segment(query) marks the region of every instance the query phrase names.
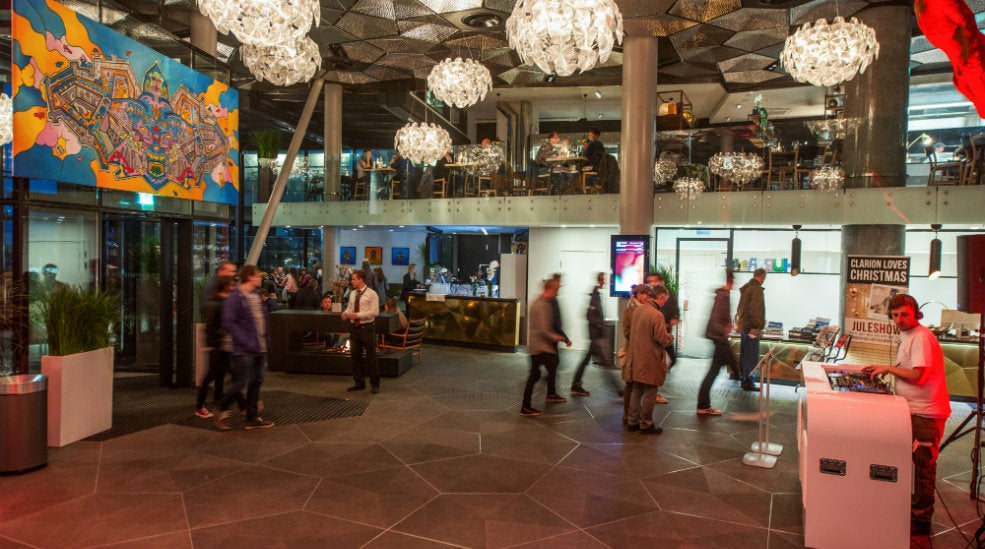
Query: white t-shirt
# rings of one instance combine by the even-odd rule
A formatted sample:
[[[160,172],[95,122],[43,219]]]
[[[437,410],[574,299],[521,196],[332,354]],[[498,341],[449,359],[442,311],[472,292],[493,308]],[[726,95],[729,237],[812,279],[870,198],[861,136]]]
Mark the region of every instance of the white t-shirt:
[[[947,390],[942,351],[935,335],[923,325],[919,325],[915,328],[900,333],[900,342],[897,354],[898,367],[905,369],[928,368],[927,376],[924,385],[917,385],[904,379],[896,377],[895,392],[907,400],[912,415],[933,418],[948,418],[951,412],[949,395]]]

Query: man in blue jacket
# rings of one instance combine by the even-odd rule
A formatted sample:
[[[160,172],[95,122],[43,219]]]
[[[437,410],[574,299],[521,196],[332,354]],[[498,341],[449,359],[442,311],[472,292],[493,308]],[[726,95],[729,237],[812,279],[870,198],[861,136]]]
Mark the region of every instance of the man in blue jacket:
[[[230,416],[229,406],[246,387],[246,417],[245,430],[272,427],[274,423],[261,419],[258,408],[260,388],[263,383],[267,352],[269,345],[269,315],[257,292],[261,282],[261,273],[255,265],[244,265],[239,272],[239,285],[226,299],[222,308],[222,324],[232,341],[232,358],[231,363],[232,389],[224,395],[217,405],[218,412],[213,419],[220,430],[232,429],[227,420]]]

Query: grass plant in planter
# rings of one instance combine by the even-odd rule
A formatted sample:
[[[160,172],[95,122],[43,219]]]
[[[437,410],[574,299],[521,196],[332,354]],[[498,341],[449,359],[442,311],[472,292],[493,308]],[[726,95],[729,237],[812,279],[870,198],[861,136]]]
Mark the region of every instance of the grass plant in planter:
[[[37,296],[36,305],[46,328],[49,354],[42,357],[42,373],[48,377],[48,446],[62,446],[112,428],[112,400],[114,353],[111,328],[120,313],[117,298],[111,294],[68,285],[60,285],[53,290]]]
[[[266,162],[260,162],[261,167],[270,167],[271,159],[275,160],[278,156],[281,148],[282,138],[281,132],[271,129],[252,130],[250,137],[253,145],[256,149],[260,160],[266,160]]]

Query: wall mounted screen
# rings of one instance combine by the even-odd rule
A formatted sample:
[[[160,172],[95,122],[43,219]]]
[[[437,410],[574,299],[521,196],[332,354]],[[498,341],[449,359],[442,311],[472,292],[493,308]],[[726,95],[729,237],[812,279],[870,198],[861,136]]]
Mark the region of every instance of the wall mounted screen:
[[[231,204],[238,203],[238,92],[55,2],[42,0],[15,0],[12,15],[13,38],[12,73],[14,108],[13,175],[23,177],[55,180],[112,189]]]
[[[611,240],[611,272],[610,297],[629,297],[633,285],[645,282],[646,271],[649,264],[649,235],[612,235]]]

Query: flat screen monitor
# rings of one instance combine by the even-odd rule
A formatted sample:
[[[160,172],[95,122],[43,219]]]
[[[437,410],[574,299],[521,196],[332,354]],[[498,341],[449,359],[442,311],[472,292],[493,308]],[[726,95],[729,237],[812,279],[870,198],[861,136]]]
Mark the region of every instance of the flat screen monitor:
[[[617,297],[629,297],[633,285],[644,283],[649,263],[649,235],[612,235],[610,253],[611,261],[611,273],[610,296]]]

